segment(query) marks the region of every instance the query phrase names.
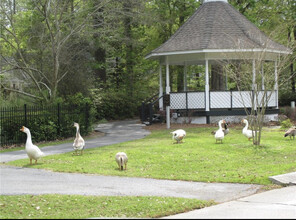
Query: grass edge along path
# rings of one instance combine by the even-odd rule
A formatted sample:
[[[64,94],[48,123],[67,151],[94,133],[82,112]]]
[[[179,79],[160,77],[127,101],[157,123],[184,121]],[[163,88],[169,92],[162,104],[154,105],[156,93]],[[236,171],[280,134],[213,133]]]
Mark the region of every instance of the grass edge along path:
[[[72,137],[71,137],[60,140],[46,141],[38,143],[33,143],[36,145],[41,149],[44,147],[52,146],[69,143],[73,143],[75,136],[74,136]],[[22,144],[10,146],[6,146],[0,147],[0,156],[1,154],[1,153],[12,152],[14,151],[25,150],[25,142]],[[103,137],[105,134],[101,132],[93,131],[91,134],[83,138],[87,140],[85,141],[95,139],[93,138]]]
[[[151,178],[158,179],[179,180],[203,182],[216,182],[239,183],[269,185],[272,183],[267,177],[296,171],[296,154],[295,147],[296,141],[284,138],[282,130],[271,130],[265,129],[262,135],[262,146],[255,146],[242,135],[241,128],[230,128],[230,132],[224,139],[222,144],[216,144],[215,139],[211,132],[217,128],[208,127],[206,128],[186,128],[187,135],[182,144],[174,144],[169,130],[160,130],[154,131],[149,135],[142,139],[122,143],[98,148],[86,149],[82,156],[75,156],[72,152],[56,155],[47,156],[38,161],[38,165],[28,165],[28,159],[13,161],[6,163],[10,165],[24,167],[37,168],[60,172],[78,173]],[[116,153],[122,151],[127,153],[129,159],[126,171],[119,171],[114,158]]]
[[[0,218],[3,219],[71,219],[82,219],[95,217],[104,218],[156,218],[187,212],[195,209],[199,209],[216,204],[212,201],[203,201],[195,199],[189,199],[168,197],[130,196],[93,196],[67,195],[47,194],[49,195],[26,195],[0,196]]]

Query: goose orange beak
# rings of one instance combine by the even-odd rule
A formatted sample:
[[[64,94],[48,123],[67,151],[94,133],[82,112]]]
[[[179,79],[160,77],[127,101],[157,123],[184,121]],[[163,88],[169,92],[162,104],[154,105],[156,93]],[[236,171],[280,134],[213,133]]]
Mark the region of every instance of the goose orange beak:
[[[19,130],[23,132],[24,132],[24,126],[22,126],[23,127]]]

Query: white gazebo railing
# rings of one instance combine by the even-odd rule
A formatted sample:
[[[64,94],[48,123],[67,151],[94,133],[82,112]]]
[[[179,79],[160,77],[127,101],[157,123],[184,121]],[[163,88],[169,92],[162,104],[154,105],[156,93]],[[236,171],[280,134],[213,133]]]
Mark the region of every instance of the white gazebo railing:
[[[252,91],[210,91],[210,109],[233,109],[252,108]],[[178,93],[170,93],[170,108],[174,110],[189,109],[205,110],[205,92],[180,92]],[[276,91],[267,91],[265,97],[265,101],[266,107],[277,107]],[[259,91],[258,97],[259,103],[263,103],[261,101],[264,95],[264,91]]]
[[[183,92],[179,93],[170,93],[170,108],[173,109],[205,109],[205,92]]]

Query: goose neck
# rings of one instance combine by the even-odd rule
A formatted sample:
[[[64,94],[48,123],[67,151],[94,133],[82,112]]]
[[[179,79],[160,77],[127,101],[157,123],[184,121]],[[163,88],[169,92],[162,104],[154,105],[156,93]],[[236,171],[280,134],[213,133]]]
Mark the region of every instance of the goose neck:
[[[245,121],[245,125],[244,129],[248,129],[248,121],[245,120],[244,123]]]
[[[222,121],[219,121],[219,129],[223,130],[222,129]]]
[[[26,144],[32,144],[32,140],[30,131],[28,130],[26,131],[27,137]]]
[[[80,136],[79,127],[77,125],[76,130],[76,137],[79,137]]]

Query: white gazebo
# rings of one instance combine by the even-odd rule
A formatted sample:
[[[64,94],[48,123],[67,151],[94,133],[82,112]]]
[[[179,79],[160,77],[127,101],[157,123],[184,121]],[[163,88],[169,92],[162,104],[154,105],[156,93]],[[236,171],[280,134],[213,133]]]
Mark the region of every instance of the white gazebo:
[[[291,54],[291,50],[284,46],[271,40],[253,24],[225,0],[204,0],[203,3],[189,19],[163,44],[148,54],[145,59],[158,60],[160,65],[159,72],[159,108],[161,111],[164,107],[163,98],[162,66],[165,66],[166,82],[165,93],[169,99],[169,103],[165,105],[166,111],[166,116],[167,128],[170,128],[170,122],[172,119],[170,115],[172,111],[179,112],[174,115],[173,119],[178,123],[178,118],[182,118],[182,110],[196,110],[191,119],[191,123],[203,124],[216,122],[221,116],[237,118],[238,115],[245,115],[244,107],[251,108],[251,102],[248,94],[252,91],[210,91],[209,80],[209,70],[210,66],[222,60],[239,60],[246,59],[251,61],[253,66],[253,79],[256,75],[255,66],[258,65],[259,57],[261,62],[274,62],[275,82],[274,89],[267,104],[268,108],[266,114],[275,117],[278,113],[277,58],[281,55]],[[189,65],[205,65],[205,82],[204,91],[187,91],[186,78],[186,67]],[[180,65],[184,66],[184,92],[171,92],[170,83],[170,65]]]

